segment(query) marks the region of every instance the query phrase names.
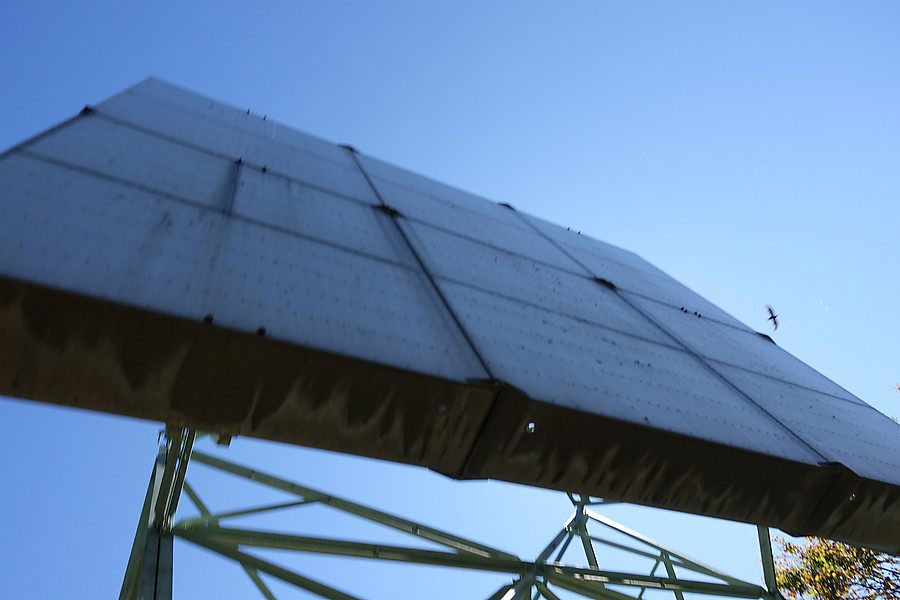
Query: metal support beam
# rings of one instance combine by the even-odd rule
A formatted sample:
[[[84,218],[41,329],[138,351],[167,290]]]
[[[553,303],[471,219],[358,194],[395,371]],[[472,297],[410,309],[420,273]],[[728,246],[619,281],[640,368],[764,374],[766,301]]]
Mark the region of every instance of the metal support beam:
[[[120,600],[172,600],[173,542],[171,526],[181,493],[195,435],[193,431],[166,429],[166,444],[161,447],[154,465],[119,597]]]
[[[195,461],[271,487],[295,494],[311,502],[317,502],[360,517],[452,548],[459,552],[500,558],[515,559],[515,556],[494,548],[393,515],[315,490],[290,481],[234,464],[212,456],[197,452],[192,456]]]
[[[147,547],[148,531],[151,527],[155,510],[155,504],[165,465],[166,449],[161,448],[154,465],[134,539],[131,552],[120,592],[119,600],[134,600],[138,598],[138,585],[142,572],[142,565]]]
[[[777,587],[775,566],[772,548],[769,528],[761,525],[757,525],[760,548],[761,559],[764,573],[764,580],[768,591],[779,600],[782,599]]]
[[[302,589],[309,591],[329,600],[360,600],[353,596],[309,578],[296,573],[249,554],[241,552],[236,547],[201,539],[193,539],[195,543],[221,555],[236,561],[246,570],[263,572]]]
[[[277,600],[276,598],[269,588],[265,584],[259,576],[258,571],[243,564],[242,566],[248,575],[266,599],[267,600]]]
[[[171,534],[164,533],[158,525],[150,525],[147,530],[136,592],[136,600],[171,600],[172,594],[173,539]]]
[[[302,536],[298,536],[249,530],[228,529],[215,526],[203,526],[193,522],[178,525],[174,531],[177,536],[196,543],[206,542],[231,546],[244,546],[297,551],[414,563],[499,572],[521,573],[529,563],[517,559],[486,557],[461,553],[439,551]]]
[[[271,475],[198,452],[193,452],[194,432],[186,431],[169,434],[169,445],[158,456],[150,482],[120,600],[168,600],[171,596],[171,553],[173,536],[238,562],[263,597],[269,600],[276,598],[259,575],[265,574],[329,600],[356,600],[352,595],[289,569],[278,566],[254,554],[254,549],[270,549],[392,561],[511,574],[512,582],[499,588],[489,600],[560,600],[555,588],[587,598],[606,600],[641,600],[646,591],[668,592],[674,600],[684,600],[684,593],[752,599],[781,600],[775,588],[768,531],[760,528],[760,545],[766,571],[767,589],[729,576],[661,545],[587,508],[604,503],[582,495],[569,494],[576,511],[534,561],[524,560],[507,552]],[[253,515],[307,506],[319,505],[388,527],[439,545],[445,549],[371,543],[262,531],[220,524]],[[217,513],[211,510],[185,478],[189,460],[256,484],[291,493],[297,500]],[[602,569],[602,559],[595,550],[601,546],[607,552],[623,552],[650,564],[644,573],[627,573]],[[172,523],[183,490],[196,512]],[[563,561],[571,553],[580,554],[574,558],[579,567]],[[611,529],[615,534],[615,542],[600,533]],[[582,544],[571,544],[578,537]],[[666,574],[656,572],[663,566]]]

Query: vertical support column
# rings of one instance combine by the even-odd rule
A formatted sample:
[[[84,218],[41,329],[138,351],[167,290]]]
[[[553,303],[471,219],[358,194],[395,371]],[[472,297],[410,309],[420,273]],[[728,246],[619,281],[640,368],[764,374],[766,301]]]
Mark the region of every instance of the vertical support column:
[[[761,525],[757,525],[761,557],[763,567],[765,584],[767,589],[776,600],[780,600],[781,596],[777,586],[774,561],[769,528]]]
[[[585,511],[585,504],[589,501],[589,497],[582,495],[576,495],[570,494],[569,496],[575,504],[576,510],[576,518],[574,524],[574,533],[580,537],[589,566],[595,569],[600,568],[587,527],[588,516]]]
[[[134,599],[139,600],[171,600],[172,596],[173,537],[170,533],[165,532],[160,526],[151,524],[147,528],[141,564]]]
[[[119,600],[132,600],[156,598],[155,594],[159,535],[157,529],[153,524],[156,514],[156,506],[165,470],[167,449],[163,446],[160,450],[154,465],[137,528],[131,552],[119,596]]]
[[[154,465],[119,597],[119,600],[172,600],[173,539],[171,524],[184,481],[184,476],[190,456],[195,435],[194,431],[179,430],[166,430],[167,442],[160,450]]]

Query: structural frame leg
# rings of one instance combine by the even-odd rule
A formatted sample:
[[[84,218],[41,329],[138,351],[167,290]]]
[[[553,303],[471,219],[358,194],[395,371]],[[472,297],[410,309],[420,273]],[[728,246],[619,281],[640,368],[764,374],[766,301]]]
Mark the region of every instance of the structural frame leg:
[[[187,467],[196,433],[191,430],[174,430],[166,429],[166,440],[159,450],[152,472],[118,600],[172,600],[173,538],[171,527],[181,494]]]
[[[674,600],[684,600],[684,593],[764,600],[782,600],[776,589],[768,528],[758,527],[766,587],[737,579],[664,546],[597,513],[593,508],[610,503],[577,494],[568,494],[575,510],[556,536],[534,560],[526,560],[493,547],[339,497],[211,455],[193,451],[195,432],[188,430],[167,430],[167,441],[155,462],[119,600],[170,600],[172,595],[172,542],[175,537],[239,563],[263,598],[276,598],[260,575],[265,575],[330,600],[360,600],[354,596],[308,576],[272,563],[257,552],[269,549],[353,557],[510,574],[511,579],[489,596],[489,600],[558,600],[558,589],[583,598],[607,600],[642,600],[648,591],[668,592]],[[438,551],[410,545],[378,544],[340,539],[305,536],[224,525],[245,516],[299,508],[316,505],[388,527],[442,547]],[[189,461],[254,484],[289,493],[295,500],[218,513],[211,510],[185,478]],[[624,552],[651,565],[646,572],[618,572],[602,568],[609,552]],[[174,518],[183,492],[196,514],[175,522]]]

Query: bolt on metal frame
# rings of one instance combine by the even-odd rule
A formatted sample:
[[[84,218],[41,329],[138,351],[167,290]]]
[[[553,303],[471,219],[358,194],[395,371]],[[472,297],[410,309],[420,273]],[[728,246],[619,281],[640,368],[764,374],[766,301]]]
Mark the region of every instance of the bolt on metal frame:
[[[172,596],[172,544],[175,536],[237,562],[246,572],[264,598],[271,600],[277,598],[259,576],[265,574],[329,600],[360,600],[351,595],[247,552],[248,548],[275,549],[403,562],[511,574],[513,579],[490,596],[488,600],[560,600],[553,588],[591,599],[610,600],[643,600],[647,591],[670,592],[674,600],[684,600],[684,594],[768,600],[782,600],[775,583],[775,572],[768,527],[758,528],[765,587],[742,581],[676,552],[595,512],[588,507],[610,503],[577,494],[567,494],[576,510],[555,537],[533,561],[527,561],[507,552],[209,455],[192,451],[197,432],[190,430],[167,429],[167,440],[155,462],[122,586],[120,600],[170,600]],[[225,519],[286,509],[314,503],[380,524],[444,547],[436,550],[285,534],[222,526]],[[221,513],[212,513],[185,478],[190,460],[234,476],[295,495],[298,500]],[[603,570],[597,549],[618,551],[653,562],[648,574]],[[183,492],[200,515],[175,522],[174,517]],[[569,549],[581,545],[587,566],[574,566],[561,562]]]

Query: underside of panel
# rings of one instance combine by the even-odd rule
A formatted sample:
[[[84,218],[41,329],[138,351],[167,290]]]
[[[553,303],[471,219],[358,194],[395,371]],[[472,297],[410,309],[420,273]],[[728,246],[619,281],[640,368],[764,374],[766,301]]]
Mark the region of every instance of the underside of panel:
[[[155,420],[232,435],[245,435],[425,466],[455,478],[492,478],[775,527],[897,551],[900,546],[900,431],[894,422],[632,253],[618,248],[181,89],[151,78],[5,153],[0,165],[0,394]]]

